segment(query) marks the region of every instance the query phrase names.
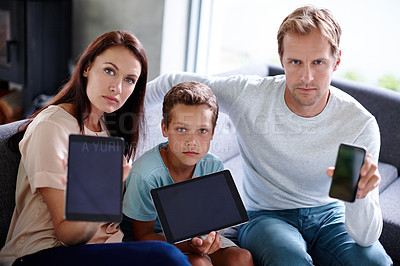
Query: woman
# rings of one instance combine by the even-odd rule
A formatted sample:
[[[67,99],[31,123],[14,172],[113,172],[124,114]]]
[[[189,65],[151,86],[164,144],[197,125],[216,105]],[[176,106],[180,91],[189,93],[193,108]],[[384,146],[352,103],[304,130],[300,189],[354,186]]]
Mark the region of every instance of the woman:
[[[15,136],[14,141],[18,138],[18,134],[23,137],[19,144],[21,159],[17,180],[16,195],[16,204],[5,246],[0,253],[0,265],[43,265],[69,265],[80,263],[87,265],[110,265],[159,264],[166,265],[187,264],[187,258],[171,245],[155,242],[151,243],[141,242],[122,243],[122,234],[118,224],[68,221],[64,220],[65,190],[65,173],[64,158],[67,158],[68,135],[75,134],[124,137],[126,144],[125,155],[128,160],[134,157],[143,121],[143,103],[147,79],[147,60],[144,48],[136,37],[126,32],[116,31],[103,34],[91,43],[81,56],[70,80],[48,105],[34,114],[25,127]],[[130,167],[126,164],[124,168],[125,177]]]

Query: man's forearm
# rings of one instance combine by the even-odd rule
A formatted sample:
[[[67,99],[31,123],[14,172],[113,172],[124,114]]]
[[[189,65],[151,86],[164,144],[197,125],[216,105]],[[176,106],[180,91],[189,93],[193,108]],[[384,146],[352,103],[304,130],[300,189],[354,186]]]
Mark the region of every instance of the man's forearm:
[[[353,203],[345,203],[345,209],[346,207],[345,216],[346,220],[345,222],[347,231],[352,238],[361,246],[369,246],[376,242],[379,238],[382,230],[383,224],[382,216],[381,211],[379,204],[379,192],[377,187],[376,189],[372,191],[363,199],[358,199]]]

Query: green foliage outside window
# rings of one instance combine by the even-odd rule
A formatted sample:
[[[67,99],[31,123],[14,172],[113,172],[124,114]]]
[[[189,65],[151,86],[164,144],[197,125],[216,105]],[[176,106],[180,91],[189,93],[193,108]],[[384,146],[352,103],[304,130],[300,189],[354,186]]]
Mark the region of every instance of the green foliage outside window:
[[[355,81],[361,82],[365,82],[364,78],[359,73],[355,71],[347,71],[343,76],[343,78]]]
[[[400,79],[397,79],[394,75],[388,74],[386,74],[380,78],[377,85],[381,87],[389,89],[400,92]],[[354,71],[348,71],[342,75],[343,78],[359,82],[365,82],[365,79],[358,72]]]
[[[382,87],[397,91],[400,91],[400,79],[397,79],[395,76],[387,74],[388,75],[385,75],[379,79],[379,86]]]

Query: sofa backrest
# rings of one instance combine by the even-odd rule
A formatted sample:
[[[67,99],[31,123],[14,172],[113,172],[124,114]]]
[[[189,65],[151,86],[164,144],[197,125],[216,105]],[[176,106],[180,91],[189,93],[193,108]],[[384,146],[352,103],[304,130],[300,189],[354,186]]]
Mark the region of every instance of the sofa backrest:
[[[342,79],[336,79],[332,81],[332,85],[346,92],[355,98],[368,110],[374,115],[379,125],[381,136],[381,142],[380,161],[396,166],[399,171],[400,169],[400,92],[398,92],[383,88]]]
[[[3,125],[0,125],[0,250],[3,246],[8,232],[9,225],[14,208],[15,204],[15,193],[16,179],[19,165],[20,157],[20,153],[11,151],[8,144],[8,140],[10,136],[17,132],[18,127],[25,121],[23,120]]]
[[[333,78],[331,84],[331,85],[344,91],[355,98],[369,111],[374,115],[380,128],[381,136],[381,148],[379,161],[393,165],[400,171],[400,92],[393,91],[388,89],[348,80],[337,78]],[[269,65],[269,75],[276,75],[284,73],[283,68],[273,65]]]

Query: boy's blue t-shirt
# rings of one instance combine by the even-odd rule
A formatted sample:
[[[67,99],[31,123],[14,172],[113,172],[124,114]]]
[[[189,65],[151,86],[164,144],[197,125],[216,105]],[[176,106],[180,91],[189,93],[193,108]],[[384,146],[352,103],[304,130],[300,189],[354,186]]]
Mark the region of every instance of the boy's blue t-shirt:
[[[156,188],[174,183],[174,182],[170,175],[168,170],[164,164],[160,153],[159,148],[167,144],[169,142],[165,142],[158,145],[145,153],[132,164],[132,168],[126,182],[126,189],[123,201],[123,214],[128,217],[140,221],[156,221],[154,228],[156,232],[161,232],[161,227],[158,218],[150,193],[151,189]],[[224,169],[222,161],[216,156],[210,153],[208,153],[196,164],[193,176],[197,177],[220,171]]]

